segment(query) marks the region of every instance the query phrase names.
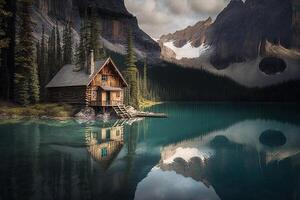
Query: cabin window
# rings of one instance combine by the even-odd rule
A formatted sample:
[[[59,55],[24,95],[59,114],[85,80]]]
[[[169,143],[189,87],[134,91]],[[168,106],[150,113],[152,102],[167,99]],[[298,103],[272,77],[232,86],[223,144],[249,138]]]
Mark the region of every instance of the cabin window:
[[[116,92],[116,97],[119,98],[120,98],[120,93],[122,92]]]
[[[102,81],[105,82],[108,80],[108,76],[106,75],[102,75]]]
[[[102,148],[101,151],[101,157],[107,157],[107,148]]]
[[[92,92],[92,101],[96,101],[97,99],[97,90],[93,89]]]
[[[116,132],[116,136],[119,137],[120,135],[120,130],[117,130]]]
[[[107,130],[106,133],[106,140],[109,140],[110,138],[110,130]]]

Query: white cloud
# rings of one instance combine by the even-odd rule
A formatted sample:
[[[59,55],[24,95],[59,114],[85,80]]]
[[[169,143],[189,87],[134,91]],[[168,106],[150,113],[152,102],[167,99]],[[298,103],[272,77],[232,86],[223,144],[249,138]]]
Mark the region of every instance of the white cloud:
[[[226,0],[227,1],[223,0],[189,0],[190,8],[195,12],[201,12],[209,14],[213,14],[214,15],[221,11],[227,4],[229,2]]]
[[[159,38],[163,34],[167,34],[194,24],[200,20],[205,20],[208,16],[214,17],[225,7],[229,0],[125,0],[125,4],[127,8],[131,13],[137,17],[140,27],[153,38]]]
[[[188,11],[188,1],[186,0],[166,0],[166,4],[165,4],[168,9],[169,7],[169,10],[175,14],[183,14],[183,13]]]

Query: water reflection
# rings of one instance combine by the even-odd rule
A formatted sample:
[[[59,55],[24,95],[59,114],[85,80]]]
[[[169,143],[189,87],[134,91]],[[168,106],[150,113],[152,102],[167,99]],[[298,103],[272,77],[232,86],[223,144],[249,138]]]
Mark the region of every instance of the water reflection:
[[[295,199],[300,199],[300,122],[297,109],[289,109],[293,114],[285,112],[273,107],[266,110],[253,111],[257,105],[247,106],[240,106],[238,110],[228,106],[216,105],[185,105],[181,106],[167,104],[156,108],[158,112],[166,112],[171,116],[167,119],[146,119],[142,121],[119,121],[84,123],[73,121],[62,122],[54,121],[22,121],[10,123],[4,122],[0,125],[0,199],[105,199],[203,199]]]
[[[94,160],[98,162],[102,165],[104,169],[107,169],[112,162],[116,157],[121,150],[124,144],[124,128],[121,122],[117,121],[112,127],[100,128],[100,130],[94,130],[90,127],[86,127],[85,135],[87,147],[87,150]]]
[[[296,178],[300,174],[295,172],[300,168],[300,127],[292,124],[275,121],[265,120],[246,120],[235,124],[225,129],[211,132],[192,139],[182,141],[178,143],[165,146],[161,150],[161,159],[138,185],[135,195],[135,199],[298,199],[294,197],[299,197],[299,187],[300,181]],[[265,140],[270,144],[278,144],[278,140],[284,138],[284,142],[280,141],[280,145],[266,145],[261,139],[266,133],[270,134]]]

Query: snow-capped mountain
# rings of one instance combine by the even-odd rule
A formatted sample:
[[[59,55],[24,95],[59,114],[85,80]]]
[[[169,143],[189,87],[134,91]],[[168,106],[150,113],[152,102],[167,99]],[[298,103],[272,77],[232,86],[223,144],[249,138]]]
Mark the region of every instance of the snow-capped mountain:
[[[193,26],[165,35],[161,36],[159,42],[161,49],[161,58],[165,60],[179,64],[186,67],[200,68],[215,74],[228,77],[243,85],[254,87],[262,87],[300,78],[300,49],[299,40],[300,36],[299,32],[300,22],[300,0],[272,0],[268,1],[254,0],[232,0],[225,9],[218,15],[214,21],[210,18],[204,21],[200,21]]]
[[[163,43],[164,47],[171,49],[174,52],[176,56],[175,58],[178,60],[182,59],[183,58],[198,58],[203,53],[209,49],[209,46],[202,44],[198,47],[194,47],[190,41],[180,48],[175,46],[173,41]]]
[[[161,57],[167,60],[171,61],[175,59],[179,60],[183,58],[197,58],[210,47],[204,44],[206,40],[206,34],[207,28],[212,24],[212,20],[210,17],[204,21],[200,21],[193,26],[189,26],[182,30],[176,31],[176,32],[161,36],[158,42],[162,50]]]

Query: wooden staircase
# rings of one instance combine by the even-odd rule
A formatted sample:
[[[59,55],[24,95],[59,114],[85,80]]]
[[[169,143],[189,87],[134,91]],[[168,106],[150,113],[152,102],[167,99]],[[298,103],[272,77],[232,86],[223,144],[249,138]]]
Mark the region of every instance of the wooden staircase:
[[[91,87],[88,87],[86,91],[86,96],[85,100],[86,106],[89,106],[91,101],[91,90],[92,92]]]
[[[117,106],[113,106],[113,110],[114,110],[118,117],[125,119],[129,119],[133,117],[128,112],[126,109],[125,105],[115,105]]]

